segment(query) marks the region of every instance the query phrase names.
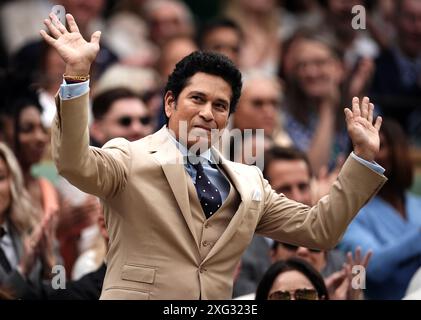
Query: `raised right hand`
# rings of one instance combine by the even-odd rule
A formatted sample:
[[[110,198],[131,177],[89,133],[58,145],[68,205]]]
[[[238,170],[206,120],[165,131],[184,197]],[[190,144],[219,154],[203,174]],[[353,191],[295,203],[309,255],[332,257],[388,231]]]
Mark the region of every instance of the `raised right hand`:
[[[40,30],[40,33],[46,42],[56,49],[59,54],[66,64],[66,75],[88,75],[92,63],[95,59],[100,47],[99,44],[101,32],[97,31],[92,34],[90,42],[84,40],[75,21],[75,20],[71,14],[66,14],[66,17],[70,32],[63,25],[53,13],[50,13],[49,18],[44,20],[44,23],[47,27],[50,33],[50,36],[45,30]]]

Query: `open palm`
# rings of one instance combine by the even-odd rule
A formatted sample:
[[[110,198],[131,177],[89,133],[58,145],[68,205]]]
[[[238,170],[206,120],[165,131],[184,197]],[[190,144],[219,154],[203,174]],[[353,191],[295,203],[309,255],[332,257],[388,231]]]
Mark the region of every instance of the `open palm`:
[[[373,125],[373,120],[374,106],[367,97],[364,97],[360,105],[359,97],[354,97],[352,103],[352,111],[346,107],[345,113],[348,132],[353,144],[355,154],[364,159],[372,162],[379,150],[380,144],[379,132],[382,121],[382,117],[378,117]]]
[[[45,19],[44,22],[48,29],[50,34],[43,30],[40,31],[41,35],[47,43],[54,47],[66,64],[71,67],[74,71],[87,74],[89,71],[89,67],[94,60],[99,50],[100,31],[98,31],[91,35],[91,42],[87,42],[82,36],[72,15],[68,14],[66,16],[70,32],[66,28],[57,18],[54,14],[50,14],[49,19]]]

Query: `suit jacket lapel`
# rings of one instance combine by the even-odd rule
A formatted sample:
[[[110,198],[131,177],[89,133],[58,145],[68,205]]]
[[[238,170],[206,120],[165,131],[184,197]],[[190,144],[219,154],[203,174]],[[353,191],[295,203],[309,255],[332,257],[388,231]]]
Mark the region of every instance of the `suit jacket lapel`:
[[[194,239],[197,248],[199,249],[199,244],[193,223],[193,218],[191,214],[185,168],[183,162],[183,156],[172,141],[169,139],[167,130],[163,128],[153,135],[154,136],[150,144],[149,152],[152,153],[162,166],[163,171],[185,220],[188,227]]]

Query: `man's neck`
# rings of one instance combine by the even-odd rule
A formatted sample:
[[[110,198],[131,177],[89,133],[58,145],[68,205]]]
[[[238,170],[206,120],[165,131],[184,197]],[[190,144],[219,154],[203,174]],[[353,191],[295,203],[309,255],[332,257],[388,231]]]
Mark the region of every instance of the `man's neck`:
[[[192,157],[201,157],[210,161],[211,161],[211,153],[210,148],[209,148],[198,154],[192,153],[186,144],[181,141],[176,137],[175,137],[171,131],[167,127],[168,134],[170,138],[175,144],[180,152],[181,152],[183,156]],[[199,152],[202,149],[198,149]]]

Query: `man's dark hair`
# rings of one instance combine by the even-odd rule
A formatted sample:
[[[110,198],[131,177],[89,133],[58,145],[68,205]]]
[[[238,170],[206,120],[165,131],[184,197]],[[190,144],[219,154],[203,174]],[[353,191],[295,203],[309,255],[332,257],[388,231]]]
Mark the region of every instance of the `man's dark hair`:
[[[274,263],[270,267],[263,276],[257,288],[256,293],[255,300],[261,300],[259,301],[267,300],[271,289],[276,278],[282,273],[289,271],[297,271],[303,274],[312,284],[316,290],[318,294],[319,299],[329,300],[329,295],[327,289],[322,276],[314,267],[307,262],[301,259],[297,258],[291,258],[285,261],[282,260]]]
[[[266,179],[270,181],[267,171],[272,162],[279,160],[291,161],[294,160],[302,160],[306,163],[308,170],[309,176],[312,177],[312,171],[310,163],[308,158],[306,154],[300,150],[294,147],[287,147],[273,146],[265,152],[264,161],[264,167],[263,174]]]
[[[189,79],[197,73],[201,72],[220,77],[228,83],[232,90],[229,114],[234,112],[241,93],[242,85],[242,79],[240,71],[237,68],[228,58],[221,54],[217,53],[199,51],[195,51],[177,63],[174,70],[168,79],[165,89],[165,94],[171,90],[174,101],[177,101],[178,97],[181,92],[188,84]]]
[[[197,35],[196,41],[199,47],[199,48],[203,50],[204,42],[205,39],[207,35],[217,29],[222,28],[226,28],[234,30],[238,35],[241,41],[244,39],[244,35],[242,30],[238,24],[233,20],[225,17],[220,17],[209,21],[202,25]]]
[[[110,109],[111,105],[116,101],[121,99],[130,98],[136,98],[141,100],[140,96],[135,93],[129,89],[121,87],[120,88],[116,88],[105,91],[94,97],[93,101],[92,108],[93,115],[95,120],[98,120],[102,118],[107,114]]]

